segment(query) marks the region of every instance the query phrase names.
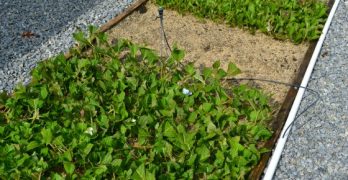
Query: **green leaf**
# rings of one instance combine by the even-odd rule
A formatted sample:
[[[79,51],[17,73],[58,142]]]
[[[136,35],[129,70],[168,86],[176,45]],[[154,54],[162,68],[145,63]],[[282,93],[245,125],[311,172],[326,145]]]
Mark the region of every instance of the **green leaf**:
[[[146,176],[145,180],[156,180],[155,174],[153,173],[148,170],[146,170]]]
[[[69,92],[73,94],[75,94],[77,92],[77,88],[75,83],[71,82],[69,85]]]
[[[218,60],[213,63],[213,67],[214,69],[218,69],[220,66],[220,61]]]
[[[210,157],[210,152],[208,148],[203,144],[203,145],[197,148],[196,147],[196,152],[199,156],[200,157],[200,161],[202,161],[202,162],[206,160]]]
[[[40,144],[36,141],[32,141],[26,146],[26,150],[29,151],[36,148],[40,146]]]
[[[108,152],[104,157],[101,163],[104,164],[110,164],[112,160],[112,155],[113,149],[111,148],[109,148]]]
[[[97,36],[98,40],[100,40],[100,42],[105,43],[107,43],[108,38],[107,34],[103,32],[104,33],[98,33]]]
[[[131,45],[130,45],[129,49],[130,47],[130,56],[134,58],[136,58],[136,55],[138,50],[138,46],[133,44]]]
[[[122,135],[126,135],[124,134],[128,131],[127,130],[126,126],[122,125],[121,124],[120,131],[122,134]]]
[[[194,76],[194,78],[204,84],[205,84],[205,82],[200,73],[199,72],[198,70],[197,72]]]
[[[44,156],[44,157],[49,155],[49,149],[46,147],[45,147],[40,150],[40,154]]]
[[[26,160],[30,158],[31,157],[27,154],[23,154],[23,156],[18,160],[17,161],[17,166],[22,166]]]
[[[189,64],[185,66],[185,69],[188,74],[191,75],[195,74],[195,72],[196,72],[194,67],[193,64]]]
[[[263,154],[264,153],[271,152],[271,150],[267,148],[261,148],[260,150],[259,148],[259,153]]]
[[[86,156],[89,154],[94,145],[90,143],[89,142],[83,150],[83,155]]]
[[[123,91],[117,95],[119,102],[123,102],[125,98],[125,92]]]
[[[34,99],[29,100],[29,104],[31,108],[36,109],[41,108],[43,105],[44,101],[43,101],[38,98]]]
[[[140,50],[143,56],[143,60],[148,60],[150,64],[154,64],[154,63],[158,62],[158,58],[156,54],[153,51],[153,50],[146,48],[142,47]]]
[[[111,164],[112,166],[112,167],[116,168],[120,167],[122,163],[122,159],[114,159]]]
[[[173,142],[179,147],[186,152],[188,152],[193,146],[194,142],[195,132],[187,132],[184,126],[180,124],[177,126],[178,136],[176,137],[176,141]]]
[[[97,31],[97,27],[93,26],[94,25],[89,25],[88,28],[89,35],[91,36],[91,35],[96,33]]]
[[[57,146],[64,146],[64,142],[63,144],[64,140],[65,139],[61,136],[59,136],[55,138],[52,143],[53,144]]]
[[[228,142],[230,146],[231,150],[230,148],[230,154],[232,158],[234,158],[238,157],[238,155],[239,151],[244,149],[244,147],[239,143],[240,139],[240,137],[239,136],[235,136],[235,137],[230,138],[229,142]]]
[[[197,158],[197,154],[192,154],[194,155],[191,155],[189,159],[187,161],[187,165],[192,166],[193,166]],[[196,150],[197,152],[197,149]]]
[[[67,174],[72,175],[73,174],[75,169],[75,165],[71,162],[64,162],[64,168]]]
[[[128,116],[129,115],[126,109],[126,107],[125,109],[124,107],[120,109],[121,118],[124,119],[126,119]]]
[[[86,59],[80,59],[78,62],[78,68],[81,69],[85,68],[86,67],[90,64],[90,60]]]
[[[250,131],[252,135],[253,135],[256,140],[262,139],[264,140],[269,139],[272,135],[272,133],[267,129],[266,128],[259,125],[255,125],[257,126],[252,127],[251,131]]]
[[[157,97],[156,94],[151,94],[150,96],[151,102],[150,107],[153,108],[157,107],[158,105]]]
[[[207,123],[207,131],[208,133],[212,133],[216,132],[217,128],[215,124],[210,120],[208,120]]]
[[[167,110],[163,109],[165,110],[160,110],[160,113],[165,117],[172,117],[174,112],[173,110]]]
[[[45,86],[41,87],[41,89],[40,94],[42,99],[46,99],[46,98],[48,94],[48,92],[46,86]]]
[[[212,107],[212,103],[203,103],[202,108],[204,112],[209,112],[210,111]]]
[[[131,87],[134,91],[138,86],[138,79],[134,77],[127,77],[126,80],[127,80],[127,84],[130,85],[127,87]]]
[[[214,162],[214,165],[217,166],[223,165],[224,162],[226,157],[225,157],[224,153],[220,150],[218,150],[215,155],[216,158]]]
[[[137,180],[146,180],[146,178],[145,165],[143,164],[141,164],[136,170],[133,175],[132,178],[132,179]]]
[[[70,150],[66,150],[63,154],[64,159],[68,161],[72,161],[72,152]]]
[[[104,91],[106,91],[106,86],[104,82],[100,80],[98,82],[99,87]]]
[[[205,78],[206,79],[209,77],[211,77],[212,73],[213,72],[211,68],[209,68],[205,67],[203,70],[203,75]]]
[[[50,143],[51,143],[52,139],[52,133],[50,129],[46,129],[44,127],[41,131],[42,139],[43,137],[42,142],[45,143],[46,145]]]
[[[107,147],[112,147],[113,146],[115,142],[113,136],[107,136],[105,137],[101,140],[101,144]]]
[[[170,138],[174,138],[177,137],[177,134],[173,126],[168,122],[166,122],[164,126],[164,130],[163,135]]]
[[[102,175],[102,174],[106,172],[108,168],[106,167],[108,166],[103,165],[99,165],[99,166],[95,168],[94,173],[96,176]]]
[[[73,33],[73,38],[78,42],[83,44],[87,44],[88,42],[84,35],[82,31],[78,31],[80,32]]]
[[[259,111],[252,111],[250,114],[250,120],[253,121],[257,121],[259,116]]]
[[[101,115],[98,122],[99,123],[101,127],[108,128],[109,128],[109,120],[107,116],[105,115]]]
[[[228,64],[228,68],[227,72],[229,76],[235,76],[241,73],[241,70],[238,68],[237,67],[234,63],[230,63]]]
[[[224,70],[220,69],[219,69],[216,75],[216,76],[217,79],[221,79],[227,76],[227,74]]]
[[[188,169],[190,170],[185,171],[182,175],[183,178],[188,179],[194,179],[194,170],[192,169]]]
[[[187,121],[191,123],[195,122],[197,118],[197,114],[198,116],[197,112],[193,111],[195,112],[190,113],[189,117],[188,117]]]
[[[174,48],[172,51],[171,57],[176,61],[180,61],[184,58],[185,54],[186,53],[182,50],[178,49],[175,47]]]
[[[139,129],[138,138],[138,143],[141,145],[145,144],[148,139],[150,136],[148,132],[148,131],[147,127],[146,129]]]
[[[66,178],[64,178],[57,173],[54,173],[53,177],[51,178],[54,180],[63,180]]]

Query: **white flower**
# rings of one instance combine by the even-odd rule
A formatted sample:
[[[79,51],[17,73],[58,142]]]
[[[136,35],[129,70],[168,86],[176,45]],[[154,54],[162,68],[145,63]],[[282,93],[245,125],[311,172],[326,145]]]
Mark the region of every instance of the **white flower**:
[[[91,127],[87,128],[87,129],[84,133],[91,135],[93,135],[93,131],[95,130]]]
[[[136,121],[136,119],[131,119],[131,122],[135,123]]]
[[[192,95],[192,91],[191,93],[188,89],[184,88],[183,87],[182,93],[185,95]]]

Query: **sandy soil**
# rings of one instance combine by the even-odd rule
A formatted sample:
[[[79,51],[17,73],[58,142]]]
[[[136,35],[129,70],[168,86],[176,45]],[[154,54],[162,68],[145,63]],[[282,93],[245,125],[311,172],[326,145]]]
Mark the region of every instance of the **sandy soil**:
[[[194,61],[198,68],[200,65],[211,66],[214,60],[220,60],[223,66],[227,66],[228,62],[234,62],[243,72],[237,77],[259,78],[291,83],[298,70],[309,44],[307,43],[296,45],[290,42],[276,40],[269,36],[257,32],[253,36],[249,31],[228,27],[227,25],[219,24],[209,21],[197,19],[190,15],[181,15],[174,11],[168,10],[164,10],[164,26],[170,45],[177,44],[178,47],[186,51],[185,61]],[[159,53],[162,46],[161,41],[160,26],[159,19],[156,19],[157,13],[157,7],[151,3],[147,3],[146,7],[141,8],[128,17],[115,27],[108,32],[111,39],[116,39],[123,38],[139,44],[146,45],[151,48],[156,49]],[[278,104],[283,102],[289,88],[285,86],[255,81],[251,83],[260,87],[266,92],[273,95],[273,100]],[[165,54],[164,49],[161,53]]]

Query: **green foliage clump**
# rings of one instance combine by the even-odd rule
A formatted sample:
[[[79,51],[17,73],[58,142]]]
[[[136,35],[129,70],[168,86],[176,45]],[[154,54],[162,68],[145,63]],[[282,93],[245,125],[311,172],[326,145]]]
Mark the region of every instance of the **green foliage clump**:
[[[61,55],[39,64],[32,72],[32,82],[26,86],[18,86],[11,96],[3,95],[0,100],[0,179],[23,179],[47,177],[54,179],[148,179],[188,179],[199,178],[218,179],[222,178],[233,179],[243,179],[258,162],[261,154],[268,150],[258,147],[260,143],[272,136],[266,122],[271,118],[271,110],[268,104],[268,97],[258,90],[243,85],[237,86],[228,85],[223,79],[228,76],[233,76],[241,72],[232,62],[226,71],[220,68],[219,62],[214,63],[212,68],[207,67],[200,71],[196,70],[192,64],[180,65],[180,61],[184,56],[184,52],[175,48],[170,57],[165,60],[160,58],[150,49],[136,45],[121,39],[114,45],[108,44],[105,34],[96,34],[91,27],[92,36],[97,38],[95,42],[78,33],[73,36],[85,47],[90,47],[91,51],[82,53],[76,49],[73,57],[67,60]]]
[[[270,34],[279,39],[291,39],[294,43],[299,43],[305,40],[314,40],[319,38],[321,33],[322,28],[327,16],[327,6],[322,1],[314,0],[154,0],[157,4],[183,12],[189,12],[201,18],[208,18],[213,20],[226,22],[229,25],[241,27],[247,27],[253,31],[258,30],[265,33]]]

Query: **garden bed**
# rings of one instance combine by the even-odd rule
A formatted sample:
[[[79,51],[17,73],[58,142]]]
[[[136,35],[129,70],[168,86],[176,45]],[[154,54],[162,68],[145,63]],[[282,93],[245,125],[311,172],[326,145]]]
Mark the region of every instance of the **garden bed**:
[[[190,14],[184,15],[172,10],[164,10],[164,27],[169,43],[184,49],[186,53],[185,60],[189,62],[193,62],[197,68],[204,66],[211,66],[214,60],[221,60],[224,69],[229,62],[233,62],[241,69],[242,73],[236,78],[247,79],[257,79],[239,81],[262,89],[265,92],[272,95],[273,104],[275,108],[274,116],[273,120],[270,124],[274,132],[273,137],[263,146],[271,149],[273,148],[283,127],[297,92],[297,88],[282,84],[271,82],[267,82],[259,81],[258,79],[275,81],[296,85],[300,84],[316,45],[316,41],[312,42],[293,43],[289,40],[279,40],[262,32],[258,31],[252,33],[246,29],[233,27],[202,18],[197,18]],[[166,46],[161,44],[160,24],[158,19],[155,20],[158,15],[158,6],[148,2],[108,32],[109,36],[114,39],[123,38],[129,39],[135,42],[145,45],[165,54]],[[253,170],[250,174],[249,178],[254,179],[260,178],[272,153],[268,152],[263,155],[261,161]],[[326,3],[330,8],[334,1],[327,1]]]
[[[34,177],[49,176],[59,178],[67,176],[71,178],[86,177],[131,177],[136,179],[153,178],[158,175],[162,178],[184,177],[189,178],[215,178],[224,176],[243,179],[249,174],[252,179],[259,178],[281,129],[297,90],[275,83],[266,83],[256,79],[277,81],[286,83],[299,82],[310,57],[313,45],[309,43],[293,44],[306,40],[315,39],[317,35],[313,29],[299,29],[299,35],[291,28],[288,33],[276,26],[266,32],[273,36],[265,36],[265,27],[249,18],[247,24],[252,32],[226,26],[204,19],[197,19],[189,15],[182,16],[175,12],[165,10],[164,25],[170,46],[175,45],[186,52],[183,64],[179,64],[184,52],[175,48],[166,63],[146,47],[153,49],[165,56],[167,52],[161,44],[160,28],[157,16],[157,7],[151,4],[141,7],[134,13],[108,32],[112,46],[106,43],[106,37],[91,26],[89,38],[84,38],[82,31],[73,35],[79,42],[79,47],[86,47],[92,50],[85,52],[78,48],[66,56],[71,57],[68,62],[62,55],[42,64],[33,71],[33,80],[27,87],[19,86],[14,92],[13,97],[2,96],[0,100],[0,134],[7,138],[1,141],[6,148],[0,151],[9,163],[0,165],[1,173],[9,172],[10,177]],[[271,135],[265,124],[270,118],[270,110],[267,97],[256,89],[226,83],[226,75],[231,77],[238,74],[237,78],[254,79],[242,82],[261,89],[267,94],[271,94],[274,119],[269,125],[274,133],[271,139],[265,143]],[[248,9],[254,11],[259,8],[249,4]],[[191,4],[189,7],[196,11],[197,4]],[[210,18],[219,21],[212,13]],[[77,125],[72,124],[72,119],[78,121]],[[120,39],[130,39],[134,44]],[[219,60],[225,72],[215,60]],[[293,42],[287,41],[285,37],[290,37]],[[242,70],[241,74],[234,64]],[[255,167],[261,156],[261,162]],[[40,155],[40,162],[35,162]],[[232,17],[229,22],[235,23]],[[25,171],[17,170],[25,167]],[[235,20],[240,23],[240,17]],[[147,45],[142,47],[135,44]],[[195,69],[189,62],[194,63]]]

